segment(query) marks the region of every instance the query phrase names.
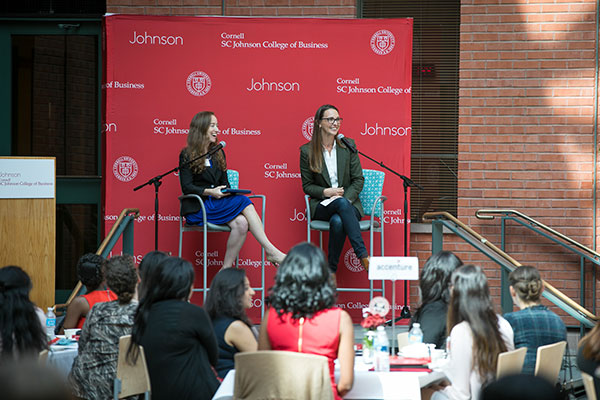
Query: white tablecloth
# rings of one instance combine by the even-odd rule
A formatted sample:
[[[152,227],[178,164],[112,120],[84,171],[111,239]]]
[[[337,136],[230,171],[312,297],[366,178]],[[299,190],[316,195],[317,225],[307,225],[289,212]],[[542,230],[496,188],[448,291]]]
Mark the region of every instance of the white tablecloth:
[[[352,390],[345,395],[343,399],[373,399],[416,400],[420,400],[420,386],[418,377],[427,374],[426,372],[379,372],[360,370],[355,370],[354,382]],[[225,377],[218,390],[213,397],[213,400],[229,400],[233,399],[233,393],[235,377],[235,370],[231,370]],[[336,379],[339,379],[339,374],[336,370]]]
[[[55,368],[66,378],[71,370],[73,362],[78,353],[78,348],[76,343],[68,346],[62,346],[52,345],[49,351],[47,362],[48,365]]]

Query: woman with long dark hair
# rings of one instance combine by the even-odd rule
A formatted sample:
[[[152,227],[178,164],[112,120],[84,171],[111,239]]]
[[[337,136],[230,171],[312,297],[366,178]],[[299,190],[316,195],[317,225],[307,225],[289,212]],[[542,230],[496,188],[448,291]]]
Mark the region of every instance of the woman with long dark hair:
[[[244,269],[228,268],[218,272],[213,279],[206,300],[204,307],[211,319],[219,347],[219,358],[216,368],[219,377],[224,378],[227,373],[234,368],[234,355],[239,352],[249,352],[257,350],[257,339],[252,330],[252,324],[245,311],[252,306],[252,297],[255,293],[251,286]]]
[[[132,345],[128,351],[128,357],[133,360],[138,356],[135,344],[143,346],[151,382],[153,400],[172,399],[211,399],[220,384],[211,366],[216,366],[218,358],[218,348],[210,319],[204,309],[188,302],[192,294],[194,278],[194,268],[189,262],[178,257],[170,257],[161,263],[147,275],[146,294],[141,299],[135,316],[132,336]]]
[[[452,275],[451,282],[451,295],[447,319],[447,328],[449,332],[449,362],[445,370],[446,374],[450,377],[452,384],[444,387],[434,387],[435,392],[431,393],[431,389],[424,389],[423,398],[460,400],[467,399],[478,399],[482,385],[495,378],[498,355],[503,352],[514,350],[512,327],[505,319],[495,313],[490,296],[487,279],[480,267],[472,265],[460,266]]]
[[[364,179],[358,154],[351,152],[338,138],[339,131],[342,121],[337,108],[332,105],[323,105],[317,111],[314,118],[313,134],[310,142],[300,147],[300,168],[303,191],[310,196],[310,216],[315,220],[329,221],[328,265],[330,272],[335,274],[345,240],[347,236],[363,268],[368,269],[369,261],[368,254],[361,235],[359,221],[365,215],[359,197],[364,184]],[[353,146],[353,139],[348,139]]]
[[[138,278],[133,257],[129,255],[113,256],[106,264],[106,283],[119,296],[116,301],[98,303],[90,311],[83,327],[79,342],[78,354],[73,363],[69,378],[74,393],[78,398],[89,399],[107,399],[112,397],[114,380],[116,373],[120,336],[132,334],[133,318],[139,303],[135,299],[136,287],[138,282]]]
[[[170,257],[168,254],[162,251],[155,250],[146,254],[141,261],[138,268],[138,273],[140,278],[140,282],[138,286],[138,295],[141,299],[145,294],[146,290],[146,286],[147,277],[152,274],[153,270],[165,260]]]
[[[37,357],[39,352],[47,348],[47,338],[44,330],[45,318],[43,311],[37,307],[29,298],[29,294],[32,288],[32,283],[30,278],[24,270],[17,266],[6,266],[0,269],[0,361],[28,357]]]
[[[505,314],[504,317],[513,327],[515,348],[527,347],[527,351],[523,366],[522,373],[533,374],[535,367],[538,347],[566,340],[567,333],[566,328],[561,318],[541,303],[541,296],[544,289],[544,285],[539,272],[534,266],[521,266],[510,272],[509,277],[510,284],[509,289],[514,303],[519,307],[518,311]]]
[[[301,243],[292,248],[278,270],[275,278],[275,282],[268,299],[269,309],[262,322],[259,337],[259,350],[282,350],[321,355],[328,357],[333,393],[335,398],[340,399],[352,388],[353,380],[354,357],[353,342],[354,338],[352,320],[347,312],[335,307],[336,291],[322,251],[311,243]],[[339,358],[340,368],[340,378],[336,385],[334,377],[334,361]]]
[[[446,319],[450,294],[449,286],[452,274],[458,267],[462,265],[462,261],[450,251],[441,251],[429,257],[421,273],[419,284],[421,299],[421,304],[413,316],[411,322],[411,329],[414,322],[419,323],[423,332],[423,343],[434,343],[439,350],[445,348],[445,343],[447,335],[446,328]]]
[[[184,194],[197,194],[203,198],[208,222],[216,224],[227,224],[231,229],[225,254],[223,268],[232,267],[245,241],[248,229],[265,250],[268,262],[279,264],[286,255],[270,242],[264,230],[261,220],[252,203],[246,196],[223,193],[223,189],[230,187],[227,177],[227,167],[224,150],[220,149],[211,156],[195,159],[217,146],[218,121],[213,112],[205,111],[196,114],[191,121],[186,147],[182,149],[179,159],[181,188]],[[203,224],[203,215],[199,205],[195,202],[184,200],[182,207],[187,223],[192,224]]]

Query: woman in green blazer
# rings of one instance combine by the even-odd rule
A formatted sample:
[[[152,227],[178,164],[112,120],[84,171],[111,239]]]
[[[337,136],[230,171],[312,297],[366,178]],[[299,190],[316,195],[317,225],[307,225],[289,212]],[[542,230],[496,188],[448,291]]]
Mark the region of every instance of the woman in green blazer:
[[[336,272],[342,249],[347,235],[356,255],[364,268],[368,269],[369,260],[367,251],[362,238],[359,226],[359,221],[364,215],[359,196],[364,184],[364,179],[358,154],[352,152],[342,143],[337,138],[342,120],[336,107],[332,105],[323,105],[317,110],[314,120],[313,134],[310,142],[300,147],[300,167],[302,183],[304,192],[310,196],[310,211],[312,219],[317,220],[329,221],[330,225],[328,252],[328,264],[332,273]]]

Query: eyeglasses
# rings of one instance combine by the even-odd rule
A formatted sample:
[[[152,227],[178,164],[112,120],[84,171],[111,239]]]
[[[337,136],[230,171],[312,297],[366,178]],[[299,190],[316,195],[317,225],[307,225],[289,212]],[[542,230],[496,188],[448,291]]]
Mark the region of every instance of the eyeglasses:
[[[336,118],[331,117],[327,118],[322,118],[322,120],[326,121],[331,125],[337,124],[341,124],[343,120],[343,118]]]

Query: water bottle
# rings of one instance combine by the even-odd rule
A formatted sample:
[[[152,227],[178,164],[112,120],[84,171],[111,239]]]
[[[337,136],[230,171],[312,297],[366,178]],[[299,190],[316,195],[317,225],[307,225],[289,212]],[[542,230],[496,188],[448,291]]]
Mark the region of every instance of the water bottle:
[[[47,340],[50,341],[54,339],[55,337],[56,320],[56,316],[53,311],[53,307],[48,307],[47,309],[46,320],[46,328]]]
[[[409,332],[408,341],[409,339],[409,344],[422,343],[423,343],[423,333],[420,327],[420,323],[413,323],[413,327],[412,328]]]
[[[384,326],[377,326],[377,332],[375,338],[374,344],[375,350],[375,363],[374,370],[380,372],[390,372],[389,342]]]

